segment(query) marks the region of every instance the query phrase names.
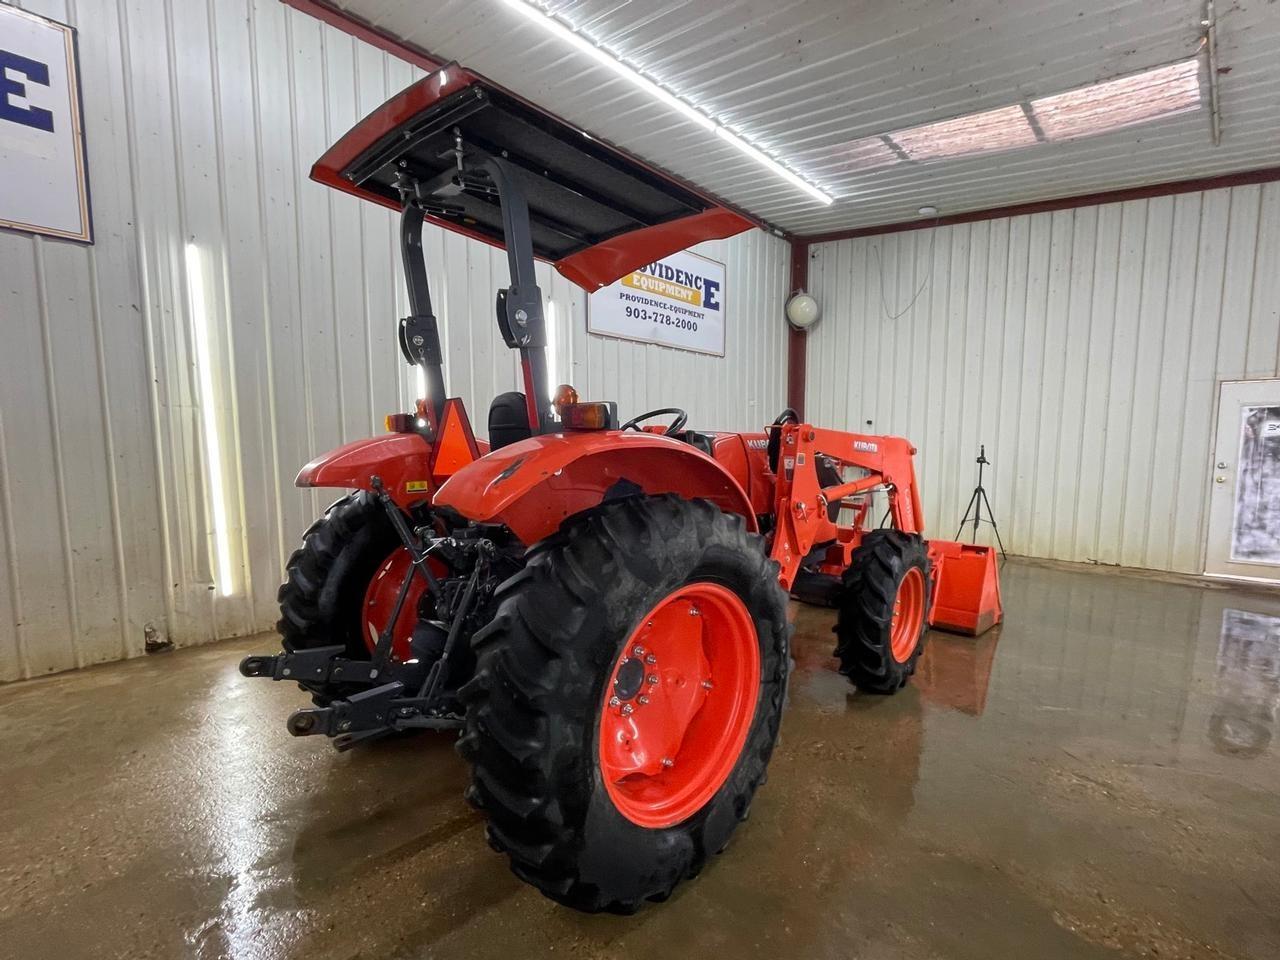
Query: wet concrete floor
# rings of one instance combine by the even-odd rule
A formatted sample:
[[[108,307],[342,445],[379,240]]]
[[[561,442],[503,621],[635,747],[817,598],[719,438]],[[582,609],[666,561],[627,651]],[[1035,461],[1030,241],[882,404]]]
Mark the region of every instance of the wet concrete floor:
[[[270,647],[270,638],[219,644],[0,688],[0,785],[0,958],[696,957],[913,958],[1274,958],[1280,956],[1280,598],[1011,561],[1003,573],[1008,624],[977,641],[934,633],[914,685],[891,699],[856,694],[831,668],[828,611],[797,607],[797,674],[771,777],[728,851],[669,901],[628,918],[578,915],[555,905],[516,880],[484,843],[481,821],[460,798],[466,775],[449,737],[429,735],[336,755],[323,740],[289,738],[282,720],[302,699],[296,687],[241,679],[235,668],[241,654]]]

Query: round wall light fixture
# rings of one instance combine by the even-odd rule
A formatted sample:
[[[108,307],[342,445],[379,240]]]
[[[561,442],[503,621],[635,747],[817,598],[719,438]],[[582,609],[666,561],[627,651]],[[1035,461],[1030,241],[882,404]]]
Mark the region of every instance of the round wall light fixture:
[[[815,298],[802,289],[791,296],[787,302],[785,308],[786,317],[791,325],[800,330],[806,330],[818,321],[820,317],[820,306]]]

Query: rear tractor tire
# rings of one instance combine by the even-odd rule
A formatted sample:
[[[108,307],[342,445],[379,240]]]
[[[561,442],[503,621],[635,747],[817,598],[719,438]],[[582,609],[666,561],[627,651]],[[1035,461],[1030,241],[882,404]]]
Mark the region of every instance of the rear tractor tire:
[[[930,570],[925,542],[920,536],[887,529],[869,532],[855,551],[844,574],[838,600],[835,656],[839,659],[841,671],[861,690],[889,695],[902,688],[913,674],[924,647],[931,588]]]
[[[646,900],[664,900],[679,882],[696,875],[745,818],[777,739],[787,681],[789,634],[787,599],[760,537],[747,531],[741,517],[723,513],[709,503],[667,496],[615,500],[566,523],[559,532],[531,549],[524,569],[499,587],[496,617],[473,638],[478,670],[461,692],[467,709],[458,751],[473,765],[468,799],[487,815],[490,844],[508,855],[513,872],[554,900],[584,911],[634,912]]]
[[[337,500],[305,533],[302,545],[292,554],[286,566],[286,577],[278,592],[281,616],[277,626],[285,650],[289,652],[323,646],[344,645],[348,659],[369,659],[372,645],[370,625],[379,631],[385,626],[410,558],[376,497],[362,490]],[[415,577],[397,626],[392,653],[404,660],[418,614],[417,606],[423,592],[423,579]],[[362,687],[335,683],[331,696],[343,696]],[[332,697],[317,694],[316,703],[324,706]]]

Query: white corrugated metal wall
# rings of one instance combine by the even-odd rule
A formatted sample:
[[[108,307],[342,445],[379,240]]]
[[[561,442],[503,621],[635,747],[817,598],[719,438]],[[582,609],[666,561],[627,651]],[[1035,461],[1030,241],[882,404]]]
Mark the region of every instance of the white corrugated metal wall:
[[[309,163],[356,120],[419,75],[414,68],[272,0],[21,0],[22,7],[78,26],[96,244],[89,248],[0,231],[0,276],[6,344],[0,355],[0,607],[0,681],[141,654],[147,625],[181,645],[268,628],[276,618],[274,596],[284,559],[330,495],[293,489],[295,470],[316,452],[380,429],[383,413],[402,408],[412,389],[394,343],[395,320],[405,312],[394,215],[308,182]],[[585,336],[584,293],[544,266],[539,277],[557,324],[556,371],[590,396],[618,399],[624,414],[674,403],[688,407],[696,425],[752,428],[771,418],[785,393],[785,330],[780,318],[789,255],[784,242],[756,231],[698,249],[728,263],[730,308],[727,356],[723,360]],[[490,397],[517,384],[515,360],[498,339],[492,314],[494,289],[505,282],[505,256],[485,245],[429,228],[426,242],[436,310],[443,320],[448,384],[481,423]],[[215,506],[208,443],[211,421],[221,441],[230,595],[215,590]],[[216,400],[202,409],[202,369]]]
[[[1185,572],[1203,571],[1212,435],[1219,380],[1280,376],[1280,182],[818,244],[811,250],[811,287],[823,305],[825,317],[809,336],[806,412],[814,421],[904,435],[915,441],[930,532],[951,537],[976,480],[974,459],[982,442],[991,461],[987,486],[1006,547],[1015,554]]]

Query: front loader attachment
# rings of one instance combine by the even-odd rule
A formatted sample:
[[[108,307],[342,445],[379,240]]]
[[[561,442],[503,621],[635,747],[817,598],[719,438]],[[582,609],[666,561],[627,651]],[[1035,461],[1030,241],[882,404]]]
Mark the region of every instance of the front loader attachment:
[[[931,539],[928,543],[928,552],[933,574],[933,591],[928,620],[932,628],[974,636],[980,635],[1002,620],[1002,607],[995,547]]]

